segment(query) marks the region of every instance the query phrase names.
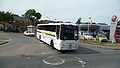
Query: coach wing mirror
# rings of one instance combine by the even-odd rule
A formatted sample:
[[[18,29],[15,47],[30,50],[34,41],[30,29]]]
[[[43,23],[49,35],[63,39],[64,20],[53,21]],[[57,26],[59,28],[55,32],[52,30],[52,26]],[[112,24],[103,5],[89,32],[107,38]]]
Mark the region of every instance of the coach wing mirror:
[[[59,35],[57,34],[56,38],[57,36],[57,39],[59,39]]]

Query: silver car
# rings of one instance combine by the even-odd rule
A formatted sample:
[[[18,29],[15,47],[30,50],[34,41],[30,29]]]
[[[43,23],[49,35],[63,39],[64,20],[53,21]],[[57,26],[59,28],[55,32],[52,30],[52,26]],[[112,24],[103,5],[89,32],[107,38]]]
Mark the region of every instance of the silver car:
[[[120,35],[117,35],[116,43],[117,42],[119,42],[120,44]]]
[[[25,30],[24,35],[29,36],[35,36],[35,33],[34,33],[30,31],[26,31]]]

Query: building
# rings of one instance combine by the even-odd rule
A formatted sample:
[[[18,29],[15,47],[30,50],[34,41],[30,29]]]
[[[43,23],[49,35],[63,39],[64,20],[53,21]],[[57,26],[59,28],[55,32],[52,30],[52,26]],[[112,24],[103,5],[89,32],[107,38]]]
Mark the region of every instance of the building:
[[[106,35],[109,39],[110,26],[106,24],[102,23],[98,24],[100,23],[96,24],[81,24],[79,25],[80,33],[79,31],[80,35],[83,35],[85,33],[91,33],[95,38],[96,34],[101,33],[106,33]]]
[[[15,15],[14,18],[14,20],[10,27],[12,31],[19,32],[25,32],[23,31],[27,30],[27,26],[31,25],[31,23],[30,19],[22,17]]]

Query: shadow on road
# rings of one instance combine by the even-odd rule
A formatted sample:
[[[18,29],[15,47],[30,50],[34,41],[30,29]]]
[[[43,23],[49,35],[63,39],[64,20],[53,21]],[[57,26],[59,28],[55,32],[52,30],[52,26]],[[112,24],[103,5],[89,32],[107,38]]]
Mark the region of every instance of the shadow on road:
[[[67,50],[59,51],[60,52],[63,54],[92,54],[101,53],[95,50],[94,50],[87,48],[78,46],[80,47],[76,50],[72,50],[66,51]]]
[[[49,49],[51,49],[53,51],[64,54],[94,54],[101,53],[97,51],[89,48],[78,46],[78,49],[76,50],[60,50],[60,51],[54,48],[53,48],[47,44],[45,43]]]

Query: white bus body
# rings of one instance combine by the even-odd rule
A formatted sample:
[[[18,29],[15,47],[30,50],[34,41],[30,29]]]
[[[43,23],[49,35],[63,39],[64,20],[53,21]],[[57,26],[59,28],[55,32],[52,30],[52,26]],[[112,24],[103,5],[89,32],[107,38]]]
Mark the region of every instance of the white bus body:
[[[76,24],[64,23],[52,23],[48,24],[38,24],[37,27],[38,27],[37,30],[37,38],[42,41],[46,43],[59,50],[73,50],[78,48],[77,39],[78,41],[78,26]]]

